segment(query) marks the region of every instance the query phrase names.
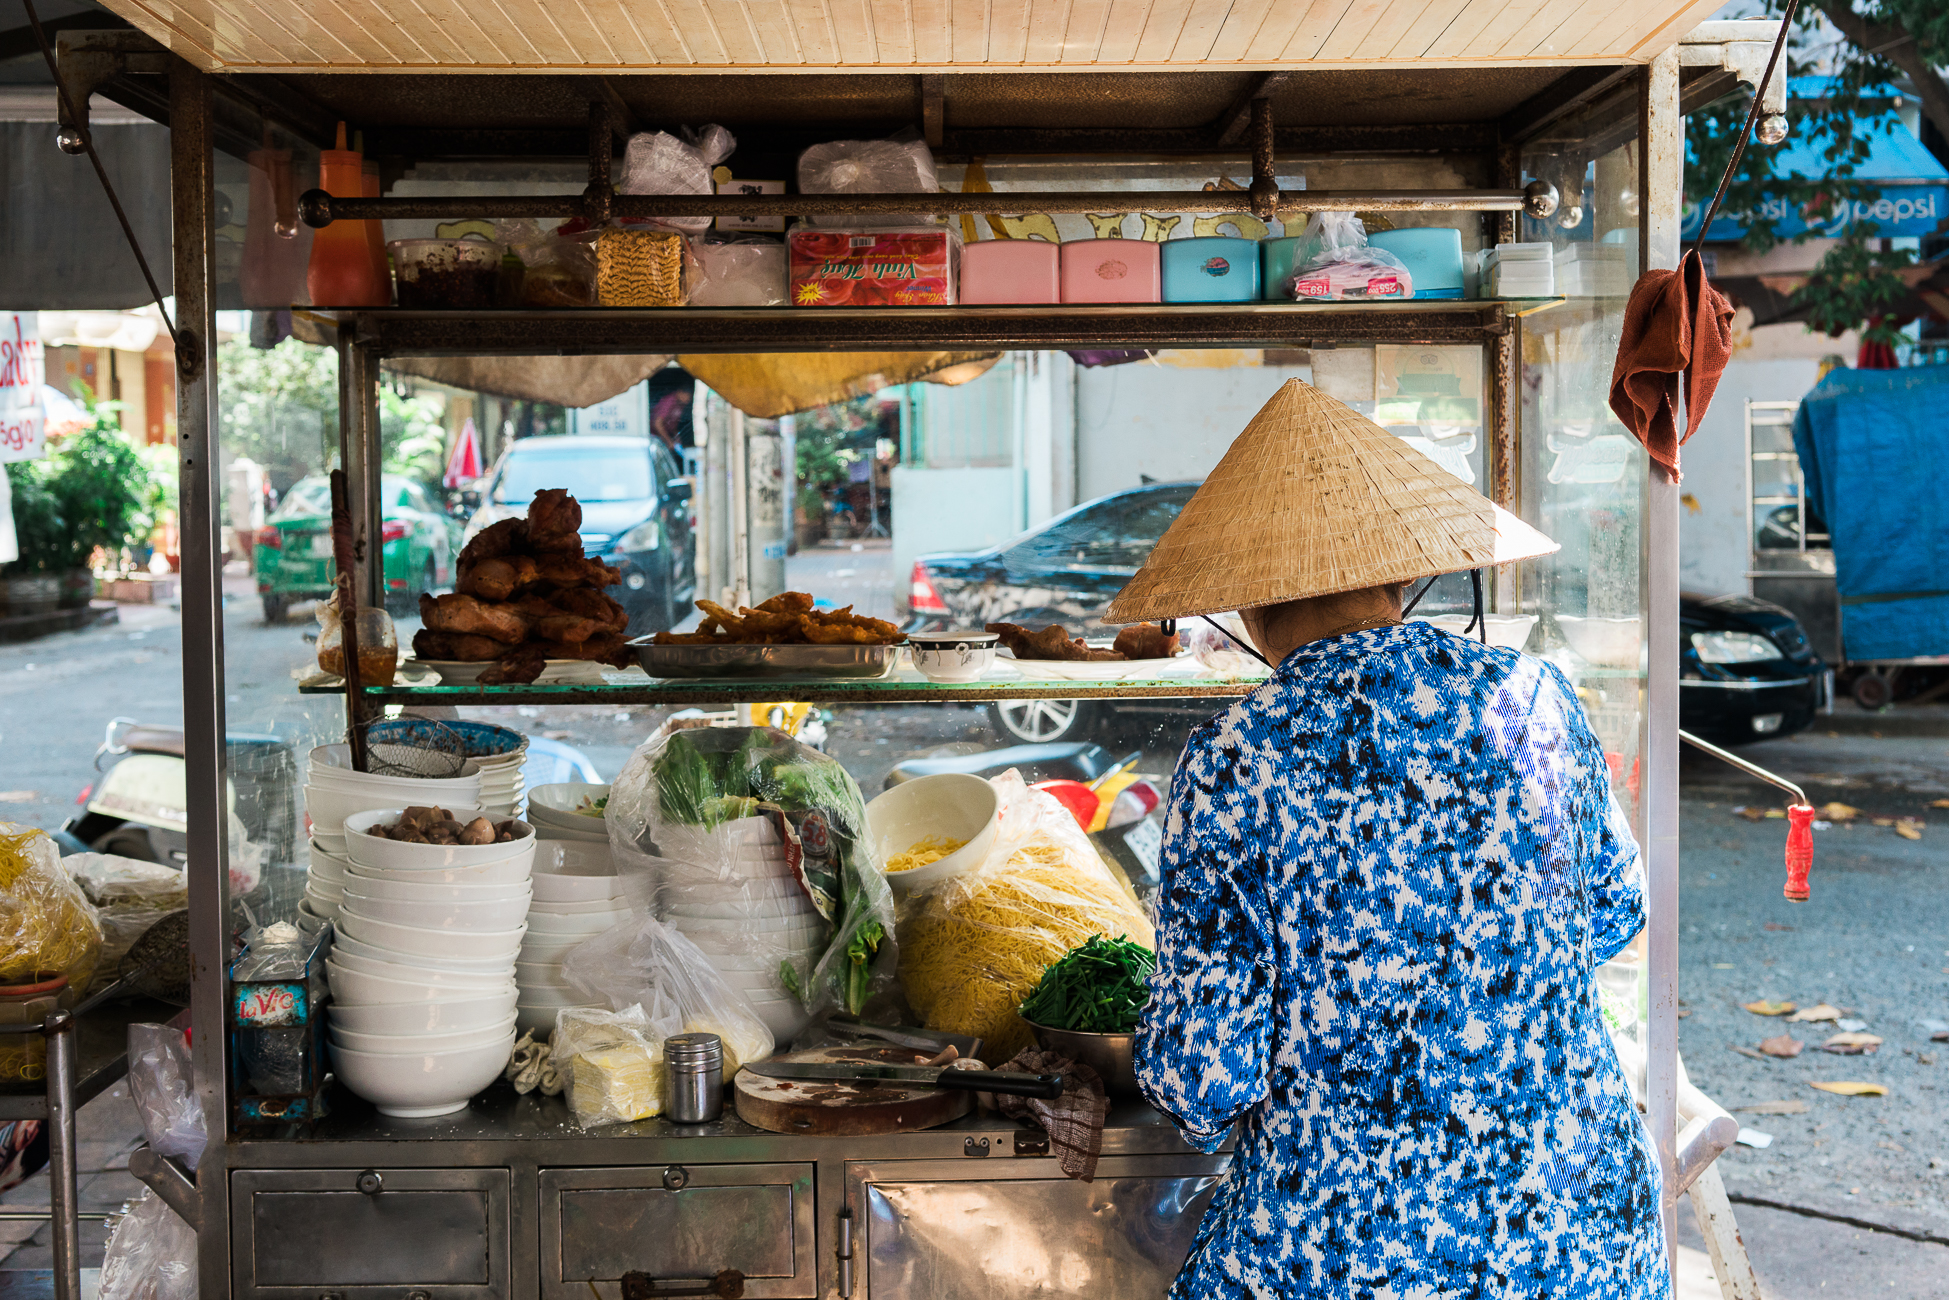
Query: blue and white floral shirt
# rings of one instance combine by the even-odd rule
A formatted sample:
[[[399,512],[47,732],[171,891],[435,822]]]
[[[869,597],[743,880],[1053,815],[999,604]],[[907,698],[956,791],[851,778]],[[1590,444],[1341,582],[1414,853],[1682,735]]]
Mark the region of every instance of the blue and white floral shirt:
[[[1172,1292],[1174,1300],[1253,1296],[1263,1300],[1665,1300],[1671,1291],[1659,1221],[1659,1171],[1601,1016],[1593,971],[1627,944],[1644,922],[1637,846],[1610,789],[1606,761],[1568,682],[1548,663],[1411,623],[1331,637],[1296,649],[1258,691],[1194,731],[1172,781],[1157,921],[1158,965],[1138,1046],[1138,1073],[1146,1094],[1200,1150],[1214,1151],[1238,1124],[1237,1151]]]

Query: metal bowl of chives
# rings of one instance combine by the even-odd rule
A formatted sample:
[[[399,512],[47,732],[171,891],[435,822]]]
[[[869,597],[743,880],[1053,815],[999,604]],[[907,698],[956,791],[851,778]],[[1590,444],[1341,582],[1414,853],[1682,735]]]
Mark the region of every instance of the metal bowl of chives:
[[[1134,1066],[1135,1033],[1098,1033],[1056,1029],[1025,1019],[1024,1023],[1028,1026],[1040,1049],[1066,1057],[1090,1068],[1103,1080],[1107,1093],[1114,1097],[1141,1097]]]

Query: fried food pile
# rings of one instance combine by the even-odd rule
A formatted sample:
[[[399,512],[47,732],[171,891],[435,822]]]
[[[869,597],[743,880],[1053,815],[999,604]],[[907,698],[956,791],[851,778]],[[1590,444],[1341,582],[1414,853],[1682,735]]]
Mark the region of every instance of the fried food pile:
[[[499,521],[476,535],[457,559],[456,591],[438,597],[423,592],[419,600],[424,628],[415,635],[413,646],[418,659],[495,663],[477,679],[484,685],[532,683],[550,659],[590,660],[621,668],[633,661],[626,644],[627,612],[602,589],[620,581],[620,572],[600,561],[584,557],[580,538],[581,508],[564,488],[538,491],[525,518]]]
[[[985,624],[985,630],[998,635],[1006,647],[1017,660],[1056,660],[1076,662],[1103,662],[1171,658],[1179,652],[1179,638],[1175,633],[1167,634],[1155,623],[1142,623],[1126,627],[1119,632],[1111,649],[1092,648],[1080,638],[1073,638],[1060,625],[1049,625],[1037,633],[1016,624],[1002,622]]]
[[[735,613],[712,601],[700,600],[695,605],[705,616],[698,631],[691,633],[659,632],[653,642],[659,645],[767,644],[877,645],[900,643],[906,636],[891,622],[853,614],[850,607],[824,611],[814,609],[814,598],[806,592],[786,592],[751,607],[742,607]]]

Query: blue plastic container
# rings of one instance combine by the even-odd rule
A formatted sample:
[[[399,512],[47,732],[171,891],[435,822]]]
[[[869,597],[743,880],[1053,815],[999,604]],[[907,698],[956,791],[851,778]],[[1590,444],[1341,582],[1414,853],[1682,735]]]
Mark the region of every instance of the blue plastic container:
[[[1460,299],[1465,296],[1460,230],[1446,227],[1415,227],[1373,233],[1368,236],[1369,246],[1387,251],[1405,263],[1410,274],[1414,299]]]
[[[1168,241],[1162,245],[1162,300],[1167,303],[1251,302],[1260,299],[1260,259],[1257,242],[1236,237],[1212,236]]]
[[[1260,241],[1262,298],[1269,301],[1290,301],[1290,295],[1284,290],[1283,283],[1311,251],[1312,242],[1302,236],[1294,235]]]

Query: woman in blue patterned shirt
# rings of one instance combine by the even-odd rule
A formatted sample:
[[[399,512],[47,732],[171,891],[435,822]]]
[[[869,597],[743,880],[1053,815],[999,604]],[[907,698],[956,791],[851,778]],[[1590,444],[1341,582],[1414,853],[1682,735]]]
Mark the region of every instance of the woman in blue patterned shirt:
[[[1294,381],[1248,427],[1111,610],[1111,622],[1239,608],[1250,637],[1275,667],[1262,687],[1194,732],[1172,780],[1157,919],[1158,965],[1137,1050],[1144,1092],[1200,1150],[1213,1151],[1237,1128],[1236,1150],[1172,1296],[1402,1300],[1664,1300],[1670,1295],[1655,1160],[1602,1020],[1593,975],[1644,923],[1636,844],[1611,791],[1607,763],[1569,683],[1552,664],[1401,619],[1410,580],[1543,553],[1554,546],[1358,414]]]

